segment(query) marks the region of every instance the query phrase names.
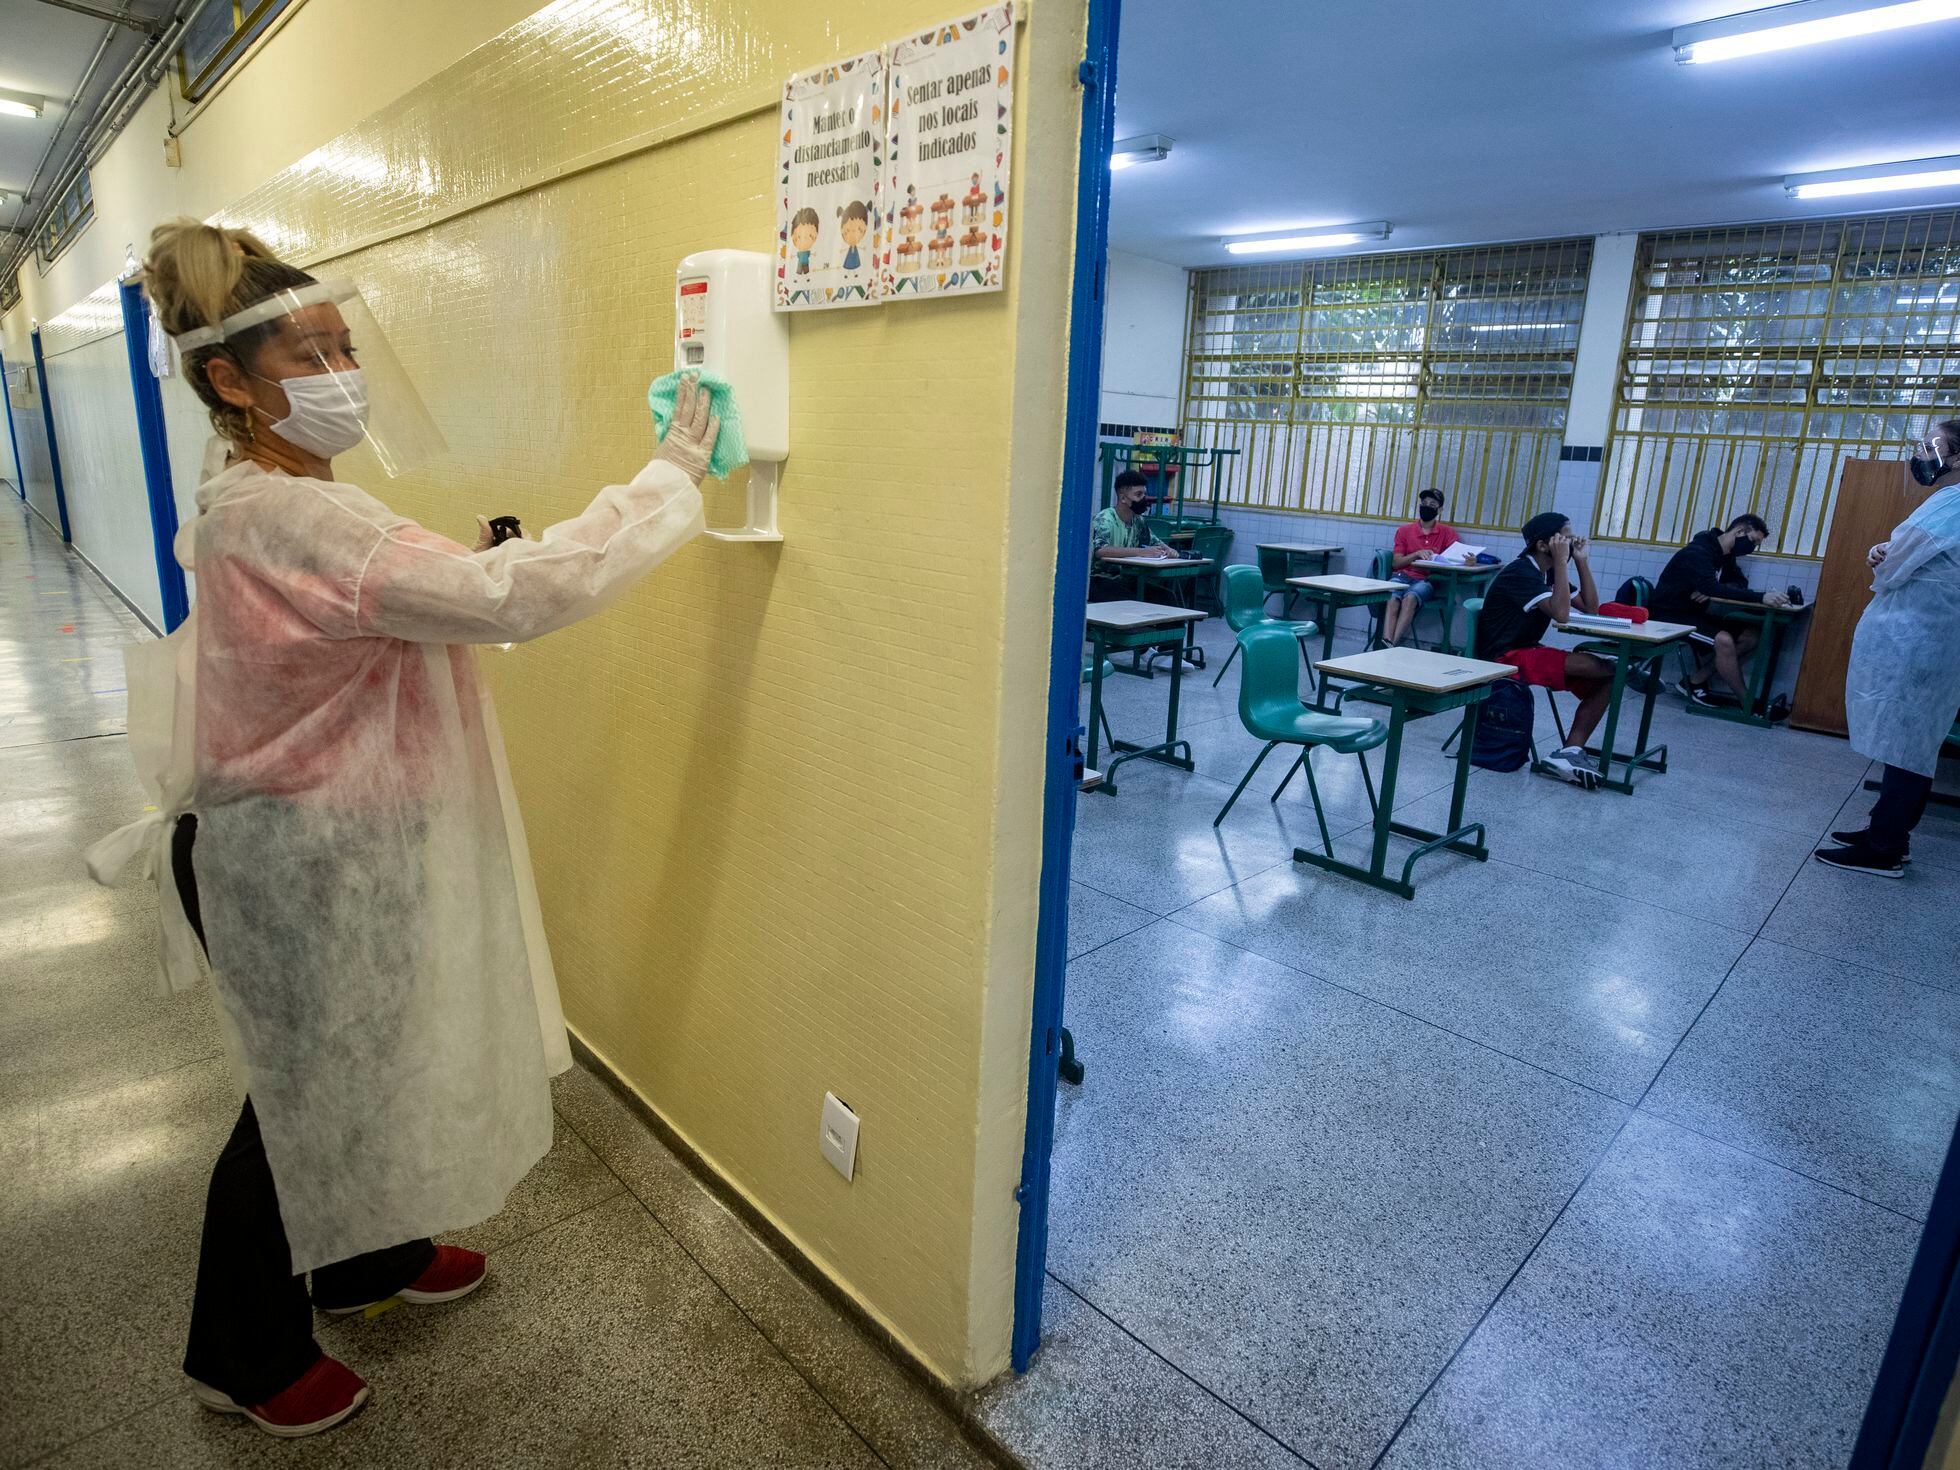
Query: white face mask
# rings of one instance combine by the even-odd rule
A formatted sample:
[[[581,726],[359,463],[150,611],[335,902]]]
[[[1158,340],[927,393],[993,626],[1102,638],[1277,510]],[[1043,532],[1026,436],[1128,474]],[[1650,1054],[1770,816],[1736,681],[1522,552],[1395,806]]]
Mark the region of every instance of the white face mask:
[[[327,460],[350,449],[363,440],[368,418],[368,392],[363,370],[357,369],[272,380],[287,394],[289,416],[271,423],[271,428],[291,444]]]

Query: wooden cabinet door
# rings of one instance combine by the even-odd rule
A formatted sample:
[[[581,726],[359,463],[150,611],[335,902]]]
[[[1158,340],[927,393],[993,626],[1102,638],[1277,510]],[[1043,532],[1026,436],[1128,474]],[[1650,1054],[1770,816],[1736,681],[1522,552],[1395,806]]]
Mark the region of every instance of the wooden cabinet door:
[[[1843,683],[1852,640],[1859,617],[1870,599],[1871,574],[1865,559],[1870,546],[1888,539],[1893,529],[1910,515],[1931,492],[1912,479],[1906,461],[1847,459],[1844,464],[1790,720],[1793,727],[1841,735],[1847,732]]]

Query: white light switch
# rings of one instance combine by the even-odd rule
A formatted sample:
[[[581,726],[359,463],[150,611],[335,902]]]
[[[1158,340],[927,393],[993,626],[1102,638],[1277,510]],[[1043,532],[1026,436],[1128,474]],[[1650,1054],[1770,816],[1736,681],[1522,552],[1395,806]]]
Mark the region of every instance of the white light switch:
[[[833,1094],[826,1092],[824,1100],[820,1130],[820,1151],[847,1182],[853,1179],[860,1120],[856,1114]]]

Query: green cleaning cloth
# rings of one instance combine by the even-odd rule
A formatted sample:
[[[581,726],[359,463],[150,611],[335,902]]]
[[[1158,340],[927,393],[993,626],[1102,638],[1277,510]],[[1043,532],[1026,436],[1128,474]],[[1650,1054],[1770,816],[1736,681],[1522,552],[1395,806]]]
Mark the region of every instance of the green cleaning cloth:
[[[725,478],[731,471],[748,463],[749,457],[739,409],[731,383],[721,375],[697,369],[690,369],[698,377],[700,389],[708,393],[711,400],[711,414],[720,419],[719,433],[708,463],[709,474],[715,478]],[[683,374],[675,371],[657,379],[649,387],[648,400],[655,424],[657,440],[664,440],[674,417],[677,390]]]

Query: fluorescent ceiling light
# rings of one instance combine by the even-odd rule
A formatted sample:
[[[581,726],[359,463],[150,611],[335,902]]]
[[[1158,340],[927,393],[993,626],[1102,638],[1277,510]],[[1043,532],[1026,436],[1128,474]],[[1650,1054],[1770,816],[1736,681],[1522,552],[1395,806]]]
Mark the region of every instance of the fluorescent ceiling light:
[[[1876,3],[1872,0],[1799,0],[1795,3],[1723,17],[1675,29],[1671,39],[1677,61],[1686,64],[1713,62],[1841,40],[1960,17],[1960,0],[1905,0],[1901,3]]]
[[[1386,220],[1367,223],[1305,228],[1240,237],[1227,237],[1222,242],[1229,253],[1236,255],[1307,251],[1388,238],[1392,228]]]
[[[1113,144],[1108,166],[1113,170],[1120,170],[1141,163],[1161,161],[1169,156],[1174,140],[1162,134],[1148,134],[1117,141]]]
[[[45,105],[45,99],[35,95],[0,89],[0,114],[36,118],[40,117]]]
[[[1914,160],[1787,176],[1783,185],[1791,197],[1799,199],[1833,198],[1860,194],[1941,188],[1960,188],[1960,155],[1937,158]]]

